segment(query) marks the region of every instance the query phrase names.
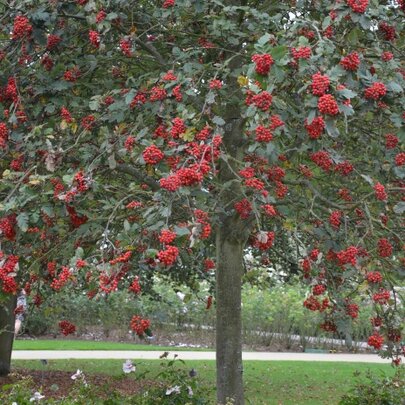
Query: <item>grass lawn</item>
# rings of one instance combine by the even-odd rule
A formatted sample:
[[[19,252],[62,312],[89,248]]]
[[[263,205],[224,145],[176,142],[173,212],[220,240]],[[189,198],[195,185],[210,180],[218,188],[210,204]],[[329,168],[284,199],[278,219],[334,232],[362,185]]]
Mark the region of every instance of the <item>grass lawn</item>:
[[[212,351],[212,349],[196,348],[190,348],[170,346],[160,346],[149,344],[134,344],[128,343],[106,342],[71,340],[44,340],[40,339],[38,340],[16,340],[13,346],[13,350],[120,350],[161,351],[170,351],[174,350],[179,351],[185,350],[200,351],[206,350],[207,351]]]
[[[394,375],[394,370],[390,365],[380,364],[323,362],[275,361],[246,361],[244,374],[246,398],[247,404],[262,405],[330,405],[337,404],[340,397],[355,383],[354,372],[360,372],[362,376],[368,370],[378,373],[382,371],[389,375]],[[43,369],[62,370],[74,372],[79,368],[86,373],[102,373],[122,378],[122,361],[118,360],[51,360],[47,366],[41,365],[40,361],[20,361],[13,361],[13,367],[21,367],[33,369]],[[214,361],[187,361],[185,367],[190,370],[193,366],[197,371],[202,383],[212,388],[212,400],[214,405],[215,367]],[[135,361],[137,372],[124,378],[135,378],[145,373],[147,378],[152,378],[161,370],[160,361],[156,360]],[[183,367],[180,363],[178,367]]]

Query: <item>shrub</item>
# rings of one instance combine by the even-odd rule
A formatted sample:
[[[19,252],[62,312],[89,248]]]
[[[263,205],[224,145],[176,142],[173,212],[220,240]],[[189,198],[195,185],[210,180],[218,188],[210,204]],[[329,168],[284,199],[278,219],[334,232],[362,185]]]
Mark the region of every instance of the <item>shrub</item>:
[[[395,375],[391,377],[385,375],[379,376],[374,375],[369,372],[366,375],[368,382],[359,381],[354,388],[344,395],[338,405],[397,405],[404,403],[405,393],[405,368],[402,366],[397,369]]]

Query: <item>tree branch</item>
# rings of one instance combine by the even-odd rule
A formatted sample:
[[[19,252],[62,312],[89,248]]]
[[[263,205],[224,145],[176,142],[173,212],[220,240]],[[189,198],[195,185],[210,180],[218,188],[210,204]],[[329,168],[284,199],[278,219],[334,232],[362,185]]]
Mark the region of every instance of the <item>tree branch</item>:
[[[157,191],[161,189],[160,188],[157,182],[152,178],[146,175],[134,167],[130,165],[126,164],[121,164],[117,165],[116,170],[120,171],[120,172],[128,174],[134,177],[138,180],[148,185],[153,191]]]

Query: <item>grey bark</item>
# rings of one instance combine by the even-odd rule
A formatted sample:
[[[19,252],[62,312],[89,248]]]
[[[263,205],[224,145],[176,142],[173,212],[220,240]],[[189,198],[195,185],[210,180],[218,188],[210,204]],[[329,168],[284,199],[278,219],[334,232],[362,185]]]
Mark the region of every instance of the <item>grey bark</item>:
[[[5,299],[7,300],[0,305],[0,376],[4,376],[10,373],[11,357],[12,349],[14,337],[14,325],[15,319],[14,310],[16,306],[16,295],[11,295]]]
[[[216,359],[217,381],[217,399],[219,404],[225,405],[229,400],[233,400],[232,404],[239,405],[244,405],[243,381],[242,346],[241,329],[242,325],[241,320],[241,283],[243,272],[243,247],[244,243],[230,240],[225,229],[217,231],[217,273],[216,312]]]

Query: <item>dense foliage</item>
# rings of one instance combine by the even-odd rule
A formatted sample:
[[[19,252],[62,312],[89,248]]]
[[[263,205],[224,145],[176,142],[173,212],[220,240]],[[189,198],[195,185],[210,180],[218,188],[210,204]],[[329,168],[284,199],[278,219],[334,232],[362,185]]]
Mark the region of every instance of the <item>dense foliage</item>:
[[[2,294],[14,294],[24,285],[39,305],[49,293],[72,287],[85,288],[90,299],[124,288],[136,293],[149,291],[155,274],[187,283],[197,290],[199,279],[210,279],[214,269],[232,285],[239,283],[237,269],[233,275],[230,259],[240,257],[243,246],[264,265],[269,265],[273,244],[282,255],[282,243],[294,247],[293,261],[300,263],[302,277],[312,290],[303,305],[324,315],[323,330],[345,329],[361,308],[352,299],[360,293],[373,302],[376,311],[372,321],[375,330],[368,343],[379,350],[385,343],[397,363],[402,350],[398,291],[393,291],[403,275],[404,257],[403,229],[405,158],[403,149],[404,97],[404,71],[400,64],[404,51],[404,0],[290,1],[167,0],[158,4],[150,1],[24,0],[18,2],[1,1],[1,77],[0,107],[2,267],[0,273]],[[135,314],[131,324],[138,334],[149,333],[147,314]],[[224,299],[222,306],[239,306]]]

